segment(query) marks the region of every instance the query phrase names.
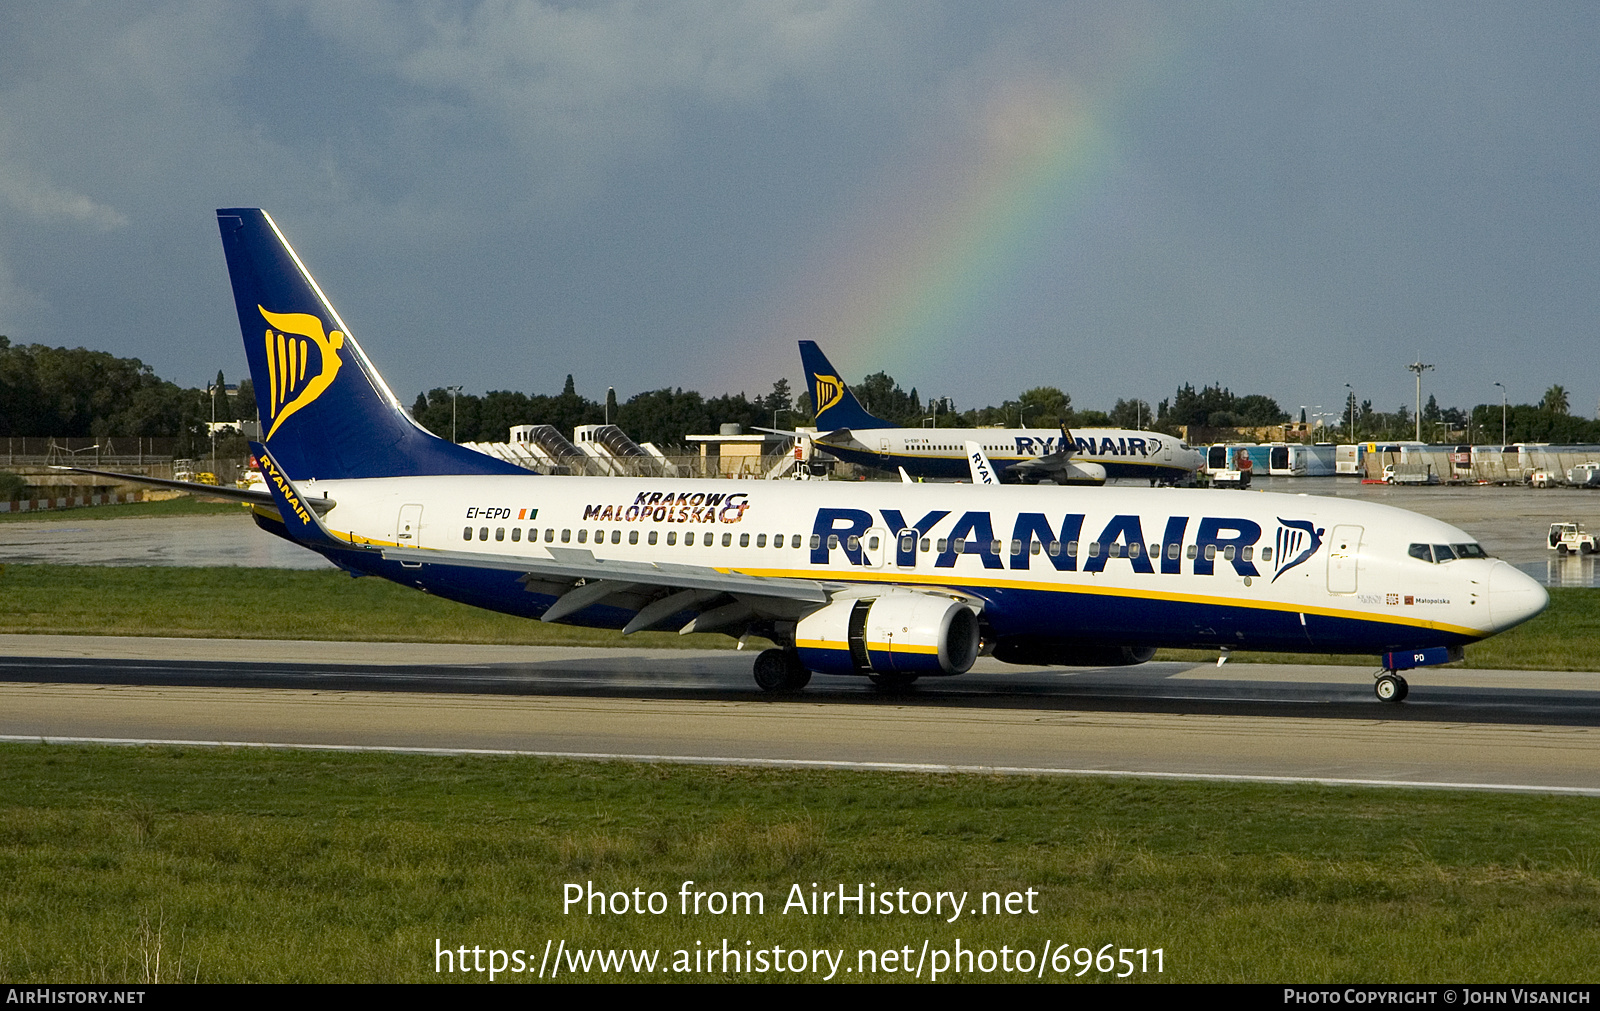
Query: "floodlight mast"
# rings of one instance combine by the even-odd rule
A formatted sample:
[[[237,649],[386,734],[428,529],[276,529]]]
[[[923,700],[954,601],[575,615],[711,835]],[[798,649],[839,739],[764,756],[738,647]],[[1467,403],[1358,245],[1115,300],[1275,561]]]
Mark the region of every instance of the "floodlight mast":
[[[1421,413],[1420,390],[1421,378],[1424,371],[1433,369],[1435,365],[1422,363],[1419,356],[1419,360],[1406,366],[1407,369],[1414,372],[1416,376],[1416,411],[1415,415],[1416,435],[1416,441],[1421,443]]]

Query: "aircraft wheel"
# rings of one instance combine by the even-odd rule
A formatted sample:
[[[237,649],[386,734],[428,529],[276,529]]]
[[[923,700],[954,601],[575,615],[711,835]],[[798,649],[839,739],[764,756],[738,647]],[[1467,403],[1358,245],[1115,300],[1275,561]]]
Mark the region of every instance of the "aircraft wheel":
[[[798,691],[810,681],[811,672],[799,663],[798,657],[782,649],[770,649],[762,652],[755,661],[753,672],[756,683],[765,692],[779,692]]]
[[[868,676],[878,690],[886,692],[894,692],[905,691],[917,680],[919,675],[901,672],[890,672],[870,675]]]
[[[1375,686],[1375,693],[1380,700],[1393,703],[1400,703],[1407,697],[1409,687],[1405,679],[1397,674],[1386,674],[1377,679]]]

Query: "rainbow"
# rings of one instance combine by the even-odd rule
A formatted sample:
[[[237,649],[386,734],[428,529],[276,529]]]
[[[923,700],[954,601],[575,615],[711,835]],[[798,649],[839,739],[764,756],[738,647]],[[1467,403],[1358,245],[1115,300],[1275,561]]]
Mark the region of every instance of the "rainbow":
[[[1103,198],[1120,163],[1111,131],[1106,126],[1122,87],[1097,87],[1098,99],[1060,76],[1012,79],[996,86],[961,135],[932,147],[923,164],[909,172],[896,165],[896,176],[872,190],[841,233],[829,237],[828,253],[795,280],[790,303],[769,319],[791,349],[793,339],[817,339],[856,380],[875,370],[903,373],[916,354],[968,351],[984,320],[1003,311],[1020,285],[1037,284],[1040,266],[1050,261],[1075,234],[1069,225]]]

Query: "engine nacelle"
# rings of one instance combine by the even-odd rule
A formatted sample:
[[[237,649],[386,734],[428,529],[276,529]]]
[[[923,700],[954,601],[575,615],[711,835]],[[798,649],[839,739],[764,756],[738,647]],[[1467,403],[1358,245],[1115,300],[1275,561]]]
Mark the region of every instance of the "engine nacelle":
[[[1155,647],[1141,647],[1070,643],[1008,640],[998,643],[993,654],[995,659],[1011,664],[1035,666],[1074,666],[1097,667],[1124,666],[1141,664],[1152,659],[1156,651]]]
[[[836,601],[803,618],[796,626],[795,645],[806,668],[820,673],[837,674],[909,673],[924,675],[954,675],[968,671],[979,651],[979,622],[970,607],[950,597],[918,592],[895,592],[872,598],[846,599]]]

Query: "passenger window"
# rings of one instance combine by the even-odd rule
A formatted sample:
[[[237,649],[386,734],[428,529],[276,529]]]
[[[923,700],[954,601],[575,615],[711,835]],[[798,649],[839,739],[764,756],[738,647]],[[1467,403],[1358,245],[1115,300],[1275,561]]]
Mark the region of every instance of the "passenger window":
[[[860,549],[860,540],[858,536],[854,535],[850,535],[846,541],[847,550],[854,552]]]
[[[689,531],[684,534],[684,546],[694,546],[695,542],[695,532]]]
[[[1074,557],[1078,554],[1079,546],[1079,542],[1075,540],[1067,542],[1066,547],[1066,554],[1070,557]]]
[[[1432,556],[1429,546],[1425,544],[1414,544],[1409,545],[1408,554],[1412,557],[1425,562],[1432,562]]]
[[[757,535],[756,542],[756,546],[763,549],[766,545],[767,535],[763,533]]]
[[[495,535],[495,540],[498,542],[503,542],[505,538],[505,528],[496,528]]]
[[[630,530],[628,537],[628,543],[631,545],[637,545],[639,538],[639,532],[636,530]]]
[[[1242,548],[1242,559],[1245,561],[1252,561],[1254,551],[1253,546],[1246,546]]]
[[[1229,562],[1233,561],[1236,555],[1236,547],[1230,544],[1225,547],[1223,558]]]
[[[1216,557],[1216,545],[1212,544],[1208,544],[1205,548],[1204,557],[1209,561],[1214,561]]]
[[[813,550],[820,548],[822,543],[821,536],[818,534],[812,534],[810,540],[810,545]],[[829,546],[836,546],[836,542],[835,544]]]
[[[485,541],[488,539],[489,532],[487,526],[479,529],[479,541]]]
[[[937,551],[942,554],[947,552],[948,545],[949,543],[947,538],[940,538],[937,542]]]
[[[652,546],[656,545],[658,542],[658,532],[654,530],[648,531],[647,539],[647,543]]]
[[[588,531],[584,529],[580,529],[578,532],[578,543],[582,544],[587,543],[588,535]]]
[[[1052,540],[1048,543],[1047,550],[1048,554],[1052,557],[1058,557],[1061,550],[1061,542],[1057,540]]]
[[[1011,542],[1011,554],[1014,556],[1019,556],[1023,554],[1022,543],[1020,539],[1013,538]]]
[[[595,544],[603,544],[605,540],[605,531],[601,530],[595,530]]]
[[[546,528],[544,539],[547,544],[555,540],[555,532],[553,528]]]
[[[927,553],[930,549],[930,538],[922,538],[920,544],[920,549],[922,553]]]
[[[677,542],[677,534],[674,530],[667,533],[666,542],[667,546],[675,546]]]
[[[619,544],[621,540],[621,535],[622,531],[620,530],[613,530],[611,536],[611,544]]]
[[[1041,552],[1042,546],[1041,542],[1030,538],[1030,553],[1036,556]]]
[[[748,547],[750,543],[750,535],[747,533],[742,533],[740,537],[739,545],[742,549]]]
[[[1186,556],[1188,559],[1193,560],[1197,558],[1198,550],[1197,545],[1193,544],[1187,545]]]
[[[731,546],[732,540],[732,533],[724,533],[722,536],[722,546],[727,547]],[[714,536],[713,534],[708,536]]]
[[[469,526],[464,528],[464,534],[463,539],[469,542],[472,538],[472,528]]]
[[[560,539],[562,543],[569,543],[571,536],[571,529],[563,529],[561,532],[561,537]]]
[[[989,545],[989,553],[996,555],[1000,554],[1002,550],[1002,542],[998,539],[993,539]]]
[[[1271,562],[1273,555],[1273,548],[1269,546],[1270,547],[1264,547],[1261,552],[1261,559],[1265,562]]]
[[[1125,549],[1128,557],[1137,558],[1141,556],[1142,552],[1142,544],[1135,542],[1127,545]]]
[[[1092,540],[1088,545],[1088,549],[1087,553],[1090,558],[1098,557],[1100,552],[1100,543]]]
[[[513,528],[511,532],[511,539],[514,543],[520,541],[521,537],[521,528]]]
[[[915,552],[916,541],[915,537],[911,535],[905,535],[900,538],[899,547],[900,554],[911,554]]]
[[[1175,542],[1168,545],[1166,554],[1167,558],[1177,560],[1180,555],[1180,545]]]

